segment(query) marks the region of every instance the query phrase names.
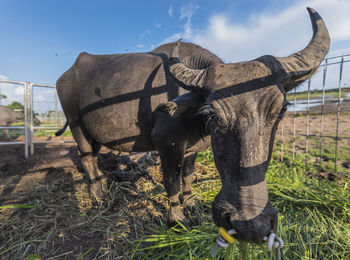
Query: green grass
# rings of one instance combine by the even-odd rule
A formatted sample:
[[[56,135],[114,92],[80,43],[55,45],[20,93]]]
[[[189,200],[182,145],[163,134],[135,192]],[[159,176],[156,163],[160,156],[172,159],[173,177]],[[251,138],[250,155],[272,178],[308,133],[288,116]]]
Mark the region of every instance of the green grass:
[[[278,235],[285,241],[285,246],[282,250],[283,259],[350,259],[350,186],[349,169],[339,165],[336,170],[343,173],[345,177],[331,181],[326,179],[320,180],[310,177],[311,172],[316,174],[319,170],[318,163],[313,162],[319,155],[319,138],[309,137],[309,157],[310,163],[306,166],[304,161],[306,153],[298,150],[293,161],[290,144],[284,144],[284,155],[283,162],[279,161],[281,144],[276,141],[275,150],[266,177],[268,183],[270,199],[279,214],[279,226]],[[164,224],[152,224],[154,230],[136,241],[129,241],[133,248],[133,259],[210,259],[210,252],[214,248],[218,229],[213,223],[211,216],[211,205],[213,200],[221,187],[221,183],[213,161],[213,154],[208,150],[198,155],[197,162],[201,165],[196,173],[197,177],[193,186],[193,192],[199,202],[195,211],[186,211],[188,217],[194,225],[189,229],[180,225],[170,229]],[[266,245],[261,246],[236,242],[227,249],[218,249],[215,259],[269,259],[269,254],[266,250]],[[321,160],[321,171],[326,172],[334,171],[334,156],[335,148],[334,139],[324,138],[322,156],[328,160]],[[40,234],[37,239],[16,242],[4,251],[0,251],[0,255],[4,255],[10,251],[32,243],[40,243],[41,239]],[[342,144],[338,152],[338,161],[350,163],[350,146]],[[25,208],[26,212],[37,205],[29,204],[18,204],[14,205],[5,205],[0,208],[9,210]],[[78,256],[89,258],[92,254],[93,248],[89,247]],[[47,131],[36,131],[38,135],[47,135]],[[295,141],[300,142],[304,139],[300,137]],[[66,130],[65,135],[70,135],[70,131]]]
[[[335,157],[336,153],[335,138],[324,137],[322,143],[322,149],[320,155],[320,137],[310,136],[308,140],[308,151],[307,155],[308,165],[306,166],[304,165],[303,168],[307,173],[328,172],[336,172],[344,174],[350,173],[350,169],[345,167],[346,164],[348,168],[350,164],[350,147],[348,144],[349,141],[340,139],[338,142],[337,161],[337,169],[335,169]],[[305,160],[306,156],[305,151],[305,143],[301,144],[301,142],[305,142],[305,137],[296,137],[295,142],[297,147],[302,147],[302,149],[296,147],[295,154],[295,160],[293,160],[292,149],[292,141],[283,143],[283,148],[284,152],[283,159],[285,164],[299,164],[300,166],[305,164]],[[274,153],[273,158],[276,160],[280,160],[281,142],[279,141],[275,143],[275,151],[279,151]]]
[[[48,136],[54,136],[55,132],[59,131],[58,130],[48,129],[38,129],[34,131],[34,135],[35,137]],[[10,136],[15,139],[19,137],[24,135],[24,129],[10,129]],[[72,134],[69,128],[60,136],[72,136]],[[15,123],[10,126],[23,126],[23,122],[18,122],[20,123]],[[46,126],[50,127],[53,126],[57,126],[54,124],[45,124],[45,123],[40,126]],[[4,136],[3,132],[4,131],[0,130],[0,138],[3,138]]]
[[[0,205],[0,209],[21,209],[19,208],[28,209],[35,208],[36,206],[37,205],[29,204],[15,204],[11,205]]]
[[[39,186],[23,194],[24,201],[12,202],[0,207],[1,213],[11,217],[0,224],[3,242],[0,252],[0,258],[9,259],[27,259],[35,258],[39,254],[46,259],[50,257],[76,259],[104,258],[119,259],[125,252],[124,259],[162,259],[210,259],[210,252],[214,248],[218,229],[213,223],[211,216],[211,204],[222,185],[213,161],[213,154],[208,150],[198,155],[193,191],[198,200],[198,205],[194,209],[184,211],[193,224],[189,229],[180,225],[171,229],[165,224],[166,204],[165,193],[160,184],[160,174],[157,169],[152,169],[152,179],[140,178],[138,182],[114,182],[110,187],[108,205],[87,209],[88,185],[79,181],[83,174],[71,169],[66,172],[53,171],[55,182],[45,181],[45,186]],[[350,259],[350,187],[349,170],[347,176],[332,181],[310,177],[310,173],[318,170],[318,166],[310,165],[306,168],[302,153],[297,155],[294,162],[286,144],[283,163],[279,161],[279,144],[278,142],[266,176],[268,182],[270,199],[279,214],[279,229],[277,233],[285,242],[285,247],[281,250],[283,259]],[[226,249],[220,248],[215,256],[216,259],[270,259],[265,244],[261,246],[237,242]],[[339,156],[343,160],[349,160],[349,151],[345,149],[340,151]],[[333,153],[332,143],[325,143],[325,153]],[[73,180],[77,181],[76,186],[69,188]]]
[[[22,242],[14,245],[6,249],[7,250],[0,251],[0,256],[4,255],[5,253],[14,249],[15,248],[23,246],[29,244],[36,242],[40,242],[41,241],[43,237],[38,237],[40,238],[35,239]]]
[[[282,259],[350,259],[350,178],[344,178],[337,181],[318,180],[307,175],[310,169],[306,169],[305,164],[302,160],[296,159],[294,163],[287,157],[282,163],[274,159],[271,163],[266,176],[268,183],[270,199],[279,214],[279,228],[278,235],[285,241],[285,246],[282,250]],[[213,156],[209,150],[199,155],[197,161],[205,166],[207,176],[200,176],[194,187],[194,193],[198,198],[201,210],[189,216],[191,220],[199,225],[189,228],[178,226],[169,230],[165,225],[161,228],[154,231],[153,235],[146,236],[137,242],[137,246],[134,252],[134,258],[149,259],[210,259],[210,251],[214,248],[217,235],[217,227],[213,224],[210,216],[211,204],[221,185],[213,164]],[[241,243],[237,242],[227,249],[218,249],[215,259],[269,259],[265,244],[261,246]],[[276,152],[274,158],[280,157]]]
[[[338,98],[338,89],[331,89],[325,91],[325,95],[332,98]],[[310,99],[322,98],[322,90],[315,90],[315,91],[310,93]],[[297,100],[300,99],[307,99],[308,95],[307,91],[303,92],[300,92],[295,95]],[[350,92],[350,89],[348,88],[342,88],[341,91],[341,98],[345,98],[347,93]],[[295,93],[291,92],[287,94],[287,98],[291,103],[293,99],[294,101],[294,94]]]
[[[59,130],[51,130],[39,129],[34,132],[34,136],[36,137],[45,136],[54,136],[54,134]],[[72,134],[70,130],[68,129],[60,136],[72,136]]]

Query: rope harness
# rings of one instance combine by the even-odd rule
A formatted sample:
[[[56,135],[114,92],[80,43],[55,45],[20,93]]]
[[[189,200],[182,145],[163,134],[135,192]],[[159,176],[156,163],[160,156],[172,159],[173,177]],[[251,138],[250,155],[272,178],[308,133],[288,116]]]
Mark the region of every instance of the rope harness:
[[[226,229],[222,227],[219,227],[219,235],[216,241],[216,245],[211,252],[211,257],[214,257],[219,247],[226,248],[231,244],[235,243],[235,238],[231,235],[237,234],[237,232],[233,229],[226,231]],[[276,251],[276,260],[280,260],[281,258],[280,248],[284,247],[284,243],[282,239],[277,236],[272,232],[271,232],[268,237],[264,237],[264,241],[267,241],[267,249],[270,253],[274,248]]]

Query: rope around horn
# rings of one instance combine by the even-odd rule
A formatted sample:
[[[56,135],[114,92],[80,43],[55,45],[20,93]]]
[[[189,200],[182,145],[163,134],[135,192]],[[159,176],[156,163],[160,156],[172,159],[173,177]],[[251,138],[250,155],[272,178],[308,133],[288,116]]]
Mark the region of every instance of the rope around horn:
[[[233,229],[226,231],[226,229],[222,227],[219,227],[219,235],[216,241],[217,243],[216,245],[211,252],[211,257],[214,257],[219,247],[226,248],[230,245],[228,244],[232,244],[235,242],[235,238],[231,235],[237,234],[237,232]],[[276,251],[276,260],[280,260],[281,258],[280,250],[284,245],[284,243],[282,239],[278,237],[275,233],[271,232],[268,237],[264,237],[264,241],[267,241],[267,249],[270,253],[274,248]]]

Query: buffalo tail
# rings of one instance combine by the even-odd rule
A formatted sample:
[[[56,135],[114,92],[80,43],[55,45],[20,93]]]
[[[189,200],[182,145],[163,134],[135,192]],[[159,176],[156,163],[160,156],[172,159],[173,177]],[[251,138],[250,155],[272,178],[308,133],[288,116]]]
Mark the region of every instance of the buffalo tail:
[[[65,131],[68,125],[68,121],[66,121],[66,122],[62,129],[58,130],[55,134],[57,136],[61,136]]]

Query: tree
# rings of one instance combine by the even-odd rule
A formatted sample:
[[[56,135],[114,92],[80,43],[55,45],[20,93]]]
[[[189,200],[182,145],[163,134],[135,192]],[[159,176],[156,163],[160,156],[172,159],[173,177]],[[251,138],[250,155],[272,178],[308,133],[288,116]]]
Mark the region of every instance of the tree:
[[[0,94],[0,101],[2,99],[6,99],[8,97],[6,95],[2,94]]]
[[[19,110],[24,111],[24,106],[20,103],[16,101],[13,102],[9,105],[8,106],[10,109],[15,110]]]

